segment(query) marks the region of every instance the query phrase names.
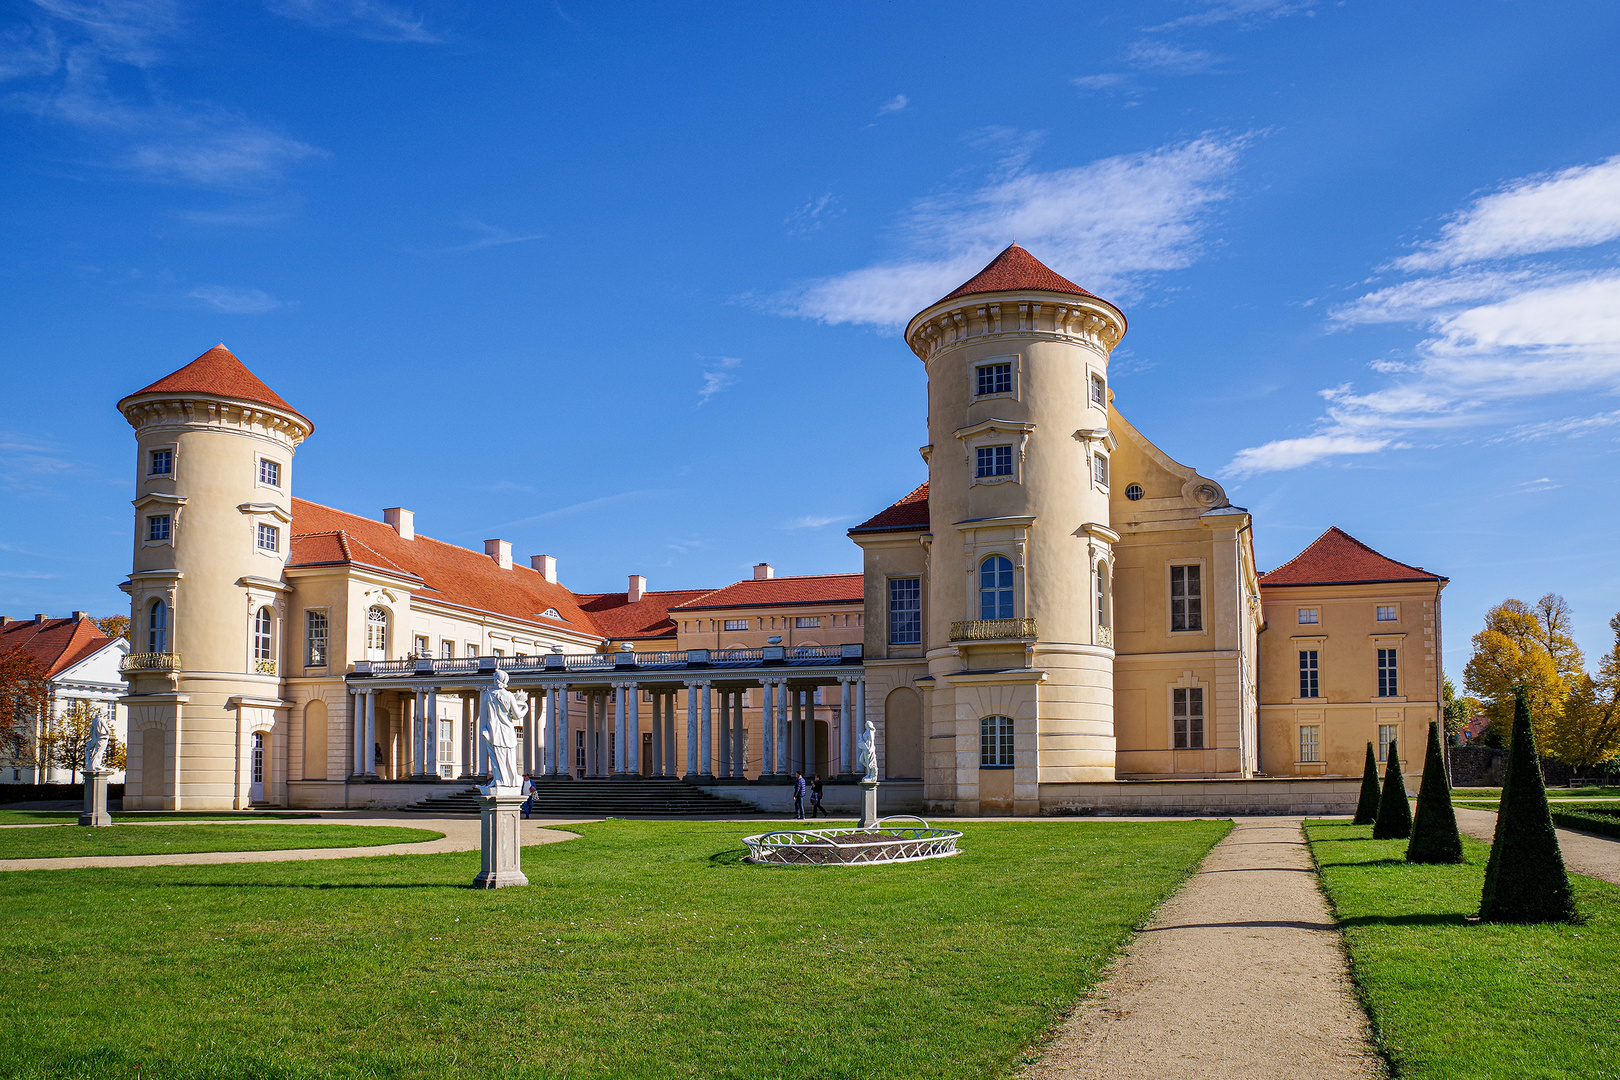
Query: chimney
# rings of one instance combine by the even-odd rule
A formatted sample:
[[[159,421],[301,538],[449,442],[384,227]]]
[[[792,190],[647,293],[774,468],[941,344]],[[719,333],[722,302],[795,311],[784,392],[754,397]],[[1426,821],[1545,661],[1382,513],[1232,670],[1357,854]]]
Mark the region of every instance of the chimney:
[[[499,539],[488,539],[484,545],[486,554],[496,561],[502,569],[512,569],[511,545],[510,541]]]
[[[72,612],[71,617],[73,621],[79,621],[88,620],[90,617],[87,611],[76,610]]]
[[[557,566],[557,561],[555,557],[548,555],[533,555],[530,560],[532,569],[539,571],[547,582],[554,584],[558,583]]]
[[[6,627],[17,621],[8,616],[0,616],[0,627]]]
[[[392,528],[405,540],[414,540],[414,511],[404,508],[396,507],[384,509],[384,522]]]
[[[43,624],[48,621],[48,615],[43,613],[36,613],[34,620],[36,624]]]
[[[753,567],[753,576],[754,580],[765,580],[774,578],[774,569],[770,564],[761,562]]]
[[[647,578],[643,575],[632,575],[628,576],[627,602],[635,603],[642,599],[647,590]]]

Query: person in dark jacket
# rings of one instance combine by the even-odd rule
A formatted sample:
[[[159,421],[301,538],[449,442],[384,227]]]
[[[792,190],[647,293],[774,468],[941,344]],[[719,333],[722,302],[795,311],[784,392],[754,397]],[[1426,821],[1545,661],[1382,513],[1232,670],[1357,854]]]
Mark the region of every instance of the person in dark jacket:
[[[805,819],[804,800],[807,788],[806,782],[801,772],[795,771],[793,785],[793,801],[795,818],[800,819]]]
[[[823,799],[823,783],[818,773],[812,777],[810,782],[811,808],[810,816],[814,818],[818,814],[823,817],[829,816],[822,805]]]

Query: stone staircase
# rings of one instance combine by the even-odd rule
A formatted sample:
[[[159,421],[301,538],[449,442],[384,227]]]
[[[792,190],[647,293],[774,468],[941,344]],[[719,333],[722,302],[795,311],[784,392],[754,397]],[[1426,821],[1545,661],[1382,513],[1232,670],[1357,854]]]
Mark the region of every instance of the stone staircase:
[[[760,809],[735,799],[718,797],[678,780],[542,780],[535,782],[533,817],[615,817],[632,818],[655,817],[760,816]],[[407,811],[439,815],[479,814],[478,789],[469,787],[429,798],[403,808]]]

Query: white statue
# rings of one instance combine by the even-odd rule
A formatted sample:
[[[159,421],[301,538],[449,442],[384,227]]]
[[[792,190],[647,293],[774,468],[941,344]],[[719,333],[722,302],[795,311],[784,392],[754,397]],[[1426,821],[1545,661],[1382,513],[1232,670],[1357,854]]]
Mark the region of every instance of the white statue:
[[[864,773],[863,780],[877,781],[877,763],[875,726],[872,721],[868,720],[862,735],[858,757],[858,763]]]
[[[516,728],[527,716],[527,704],[506,688],[510,677],[504,669],[496,668],[493,688],[482,692],[478,732],[480,743],[490,762],[490,784],[480,789],[485,795],[515,795],[519,793],[523,779],[518,764],[518,738]]]
[[[85,749],[84,770],[87,775],[102,772],[106,754],[114,737],[113,726],[109,709],[98,708],[93,712],[91,731]]]

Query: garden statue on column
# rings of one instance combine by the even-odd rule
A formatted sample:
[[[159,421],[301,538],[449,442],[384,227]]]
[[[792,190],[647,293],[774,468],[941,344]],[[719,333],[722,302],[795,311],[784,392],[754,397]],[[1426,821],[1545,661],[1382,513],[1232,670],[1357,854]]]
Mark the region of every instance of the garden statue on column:
[[[525,720],[528,706],[507,688],[509,678],[506,671],[498,667],[494,671],[493,687],[482,692],[478,725],[479,743],[490,759],[490,783],[481,788],[481,869],[474,881],[474,888],[495,888],[530,884],[521,869],[519,825],[518,817],[523,799],[521,792],[522,775],[519,771],[517,725]]]
[[[875,724],[868,720],[861,737],[858,764],[863,774],[860,784],[862,791],[862,810],[859,825],[864,828],[874,826],[878,820],[877,807],[877,765]]]
[[[106,806],[108,770],[104,768],[105,758],[114,736],[110,707],[101,707],[93,713],[90,737],[85,747],[84,766],[85,787],[84,792],[84,808],[77,823],[87,826],[109,826],[113,823]]]

